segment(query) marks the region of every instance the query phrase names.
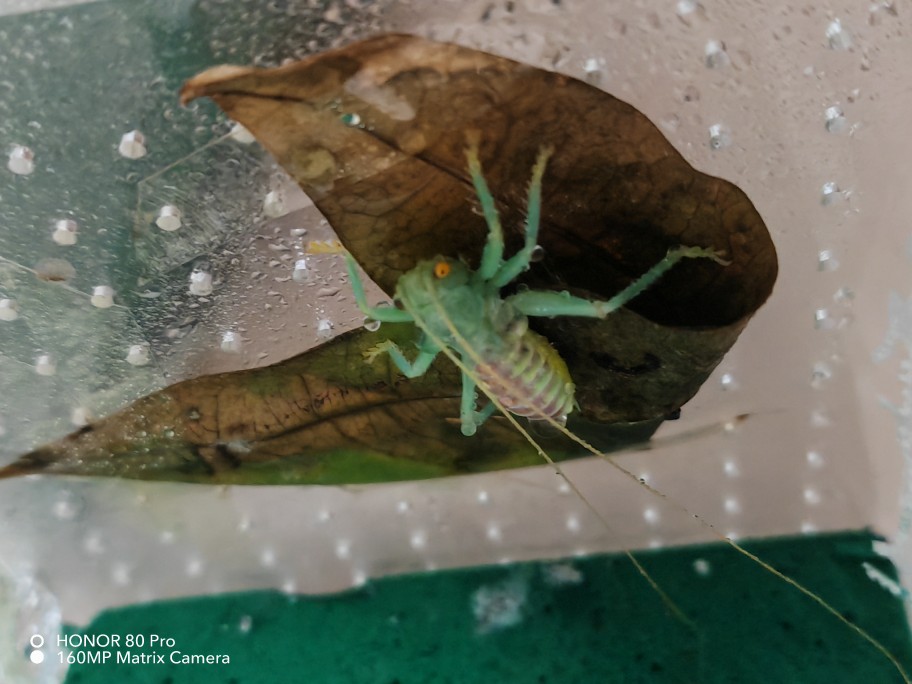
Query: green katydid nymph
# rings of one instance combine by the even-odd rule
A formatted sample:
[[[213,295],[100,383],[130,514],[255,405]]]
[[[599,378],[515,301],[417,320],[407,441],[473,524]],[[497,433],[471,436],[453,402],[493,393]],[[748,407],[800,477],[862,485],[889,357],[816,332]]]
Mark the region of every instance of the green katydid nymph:
[[[367,352],[368,361],[385,352],[405,376],[413,378],[423,375],[444,347],[459,356],[463,364],[460,421],[463,434],[471,437],[499,404],[514,415],[563,423],[575,407],[574,386],[565,362],[545,338],[529,329],[528,316],[574,316],[604,318],[629,302],[684,258],[707,258],[725,266],[721,253],[711,248],[682,246],[670,249],[662,260],[612,298],[595,302],[563,292],[528,290],[502,298],[499,291],[528,268],[538,241],[542,181],[551,149],[542,149],[533,168],[528,194],[524,246],[514,255],[505,259],[503,230],[493,196],[483,175],[476,144],[470,144],[466,152],[470,175],[488,227],[488,235],[477,271],[453,257],[440,256],[421,262],[399,278],[394,296],[402,308],[369,306],[353,258],[347,253],[347,266],[358,306],[368,317],[381,322],[413,322],[421,331],[417,356],[410,362],[393,341],[382,342]],[[479,411],[476,406],[476,384],[493,400]]]

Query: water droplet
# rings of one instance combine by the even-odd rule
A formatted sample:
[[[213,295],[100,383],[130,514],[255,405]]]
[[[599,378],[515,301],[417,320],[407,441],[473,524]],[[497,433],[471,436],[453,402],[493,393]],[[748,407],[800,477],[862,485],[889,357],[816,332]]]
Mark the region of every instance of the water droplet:
[[[55,228],[52,237],[53,241],[59,245],[64,246],[71,246],[77,243],[78,224],[71,219],[61,219],[55,222]]]
[[[723,467],[724,473],[731,478],[736,478],[740,476],[740,467],[737,461],[732,459],[728,459],[724,462]]]
[[[835,328],[835,323],[829,314],[828,310],[824,308],[821,308],[814,311],[814,328],[822,330],[829,330]]]
[[[112,569],[111,576],[113,582],[119,586],[127,586],[130,584],[132,571],[130,566],[125,563],[116,563]]]
[[[178,230],[182,225],[182,214],[180,210],[177,206],[168,204],[163,206],[159,209],[158,215],[155,221],[157,227],[164,231],[169,232]]]
[[[410,503],[406,500],[399,500],[396,505],[396,509],[398,513],[403,514],[408,513],[412,508]]]
[[[150,360],[150,351],[148,345],[144,344],[136,344],[129,347],[125,360],[132,365],[137,366],[143,366],[148,364]]]
[[[696,574],[702,577],[706,577],[710,575],[712,571],[711,563],[707,560],[702,558],[697,558],[693,563],[693,567]]]
[[[569,532],[574,533],[579,532],[581,525],[578,517],[574,515],[569,515],[565,522],[566,528]]]
[[[427,536],[425,532],[421,530],[419,530],[412,533],[410,537],[410,545],[413,549],[417,550],[424,549],[427,543]]]
[[[134,160],[142,158],[148,153],[145,144],[145,138],[143,134],[137,130],[133,130],[123,135],[118,147],[118,151],[123,157]]]
[[[52,355],[48,354],[42,354],[37,357],[35,364],[35,372],[42,376],[52,376],[56,374],[56,363]]]
[[[841,107],[837,105],[829,106],[825,111],[825,127],[828,132],[839,134],[845,132],[848,128],[848,123]]]
[[[544,259],[545,255],[545,249],[540,245],[535,245],[532,250],[530,257],[530,262],[535,263],[540,262]]]
[[[69,261],[62,259],[50,258],[48,259],[43,259],[36,264],[34,268],[36,277],[47,282],[60,283],[64,283],[70,280],[76,276],[76,270]]]
[[[818,505],[821,501],[821,496],[818,490],[811,487],[806,487],[803,492],[803,497],[806,503],[811,506]]]
[[[818,271],[823,272],[829,272],[837,270],[839,267],[839,261],[834,256],[831,250],[825,249],[818,252]]]
[[[190,577],[197,577],[202,574],[204,567],[204,562],[199,558],[190,558],[185,567],[186,574]]]
[[[301,258],[296,261],[294,267],[292,277],[294,281],[301,283],[313,282],[313,275],[310,268],[308,266],[308,262],[306,258]]]
[[[649,507],[643,510],[643,517],[646,522],[650,525],[654,525],[658,523],[660,519],[660,514],[658,510],[652,507]]]
[[[8,169],[12,172],[18,175],[28,175],[32,173],[35,168],[33,151],[28,147],[21,145],[14,145],[9,152],[8,163]]]
[[[279,191],[271,191],[266,194],[263,203],[263,211],[266,216],[272,218],[277,218],[283,216],[286,212],[284,199]]]
[[[723,504],[724,510],[729,514],[734,515],[738,514],[742,511],[740,502],[737,498],[733,497],[725,497]]]
[[[811,521],[803,521],[800,528],[803,534],[813,534],[817,532],[818,528],[816,524]]]
[[[827,182],[822,186],[821,193],[821,204],[825,206],[829,206],[837,202],[843,197],[838,186],[835,182]]]
[[[253,625],[253,621],[252,616],[248,615],[244,615],[239,619],[238,626],[238,631],[242,634],[246,634],[250,633]]]
[[[720,41],[710,40],[705,44],[705,63],[708,68],[716,69],[723,68],[730,65],[731,61],[729,56],[726,51],[724,43]]]
[[[490,523],[486,529],[486,535],[487,539],[493,542],[500,542],[502,539],[502,533],[500,527],[494,523]]]
[[[332,337],[334,325],[332,321],[326,317],[318,321],[317,328],[317,337],[321,339],[328,339]]]
[[[269,568],[276,566],[276,555],[274,549],[270,548],[266,548],[261,551],[260,556],[260,563],[262,567]]]
[[[93,413],[87,407],[77,406],[72,409],[70,415],[70,420],[71,424],[77,427],[82,427],[90,423],[94,418]]]
[[[53,515],[60,520],[70,521],[77,519],[84,509],[84,500],[70,491],[66,490],[61,492],[59,496],[52,506]]]
[[[363,326],[367,331],[372,332],[376,332],[381,326],[381,321],[373,319],[369,317],[365,317],[363,321]]]
[[[840,19],[836,18],[828,26],[825,33],[828,43],[830,49],[837,50],[848,50],[852,45],[852,41],[850,33],[842,26]]]
[[[832,378],[833,374],[832,370],[829,365],[823,362],[814,363],[811,376],[811,386],[815,389],[819,389],[822,387]]]
[[[204,270],[194,270],[190,276],[189,292],[196,296],[207,296],[211,294],[213,290],[213,281],[212,274]]]
[[[227,331],[223,333],[220,345],[220,348],[223,352],[236,354],[241,353],[243,346],[243,341],[239,333],[232,331]]]
[[[0,301],[0,321],[13,321],[19,318],[19,307],[17,302],[15,299],[7,298],[2,298]]]
[[[254,142],[255,138],[251,132],[246,127],[239,123],[235,122],[230,130],[229,135],[236,142],[247,145]]]
[[[354,127],[359,126],[361,122],[361,118],[359,114],[355,113],[346,113],[340,116],[341,122],[345,125]]]
[[[490,497],[489,493],[485,490],[479,490],[476,495],[476,499],[478,503],[482,504],[486,504],[490,501]]]
[[[825,460],[823,456],[820,452],[813,450],[806,452],[806,460],[809,467],[816,468],[821,468],[825,464]]]
[[[720,384],[722,389],[727,391],[732,390],[738,390],[739,384],[731,373],[723,373],[720,379]]]
[[[727,127],[722,124],[715,124],[709,127],[709,133],[710,137],[709,142],[711,149],[716,150],[727,148],[732,144],[732,139],[731,134]]]
[[[102,285],[93,288],[93,293],[90,300],[92,305],[100,309],[110,308],[114,303],[114,290],[110,286]]]
[[[351,556],[351,542],[346,539],[341,539],[336,542],[335,549],[335,555],[342,560],[349,559]]]

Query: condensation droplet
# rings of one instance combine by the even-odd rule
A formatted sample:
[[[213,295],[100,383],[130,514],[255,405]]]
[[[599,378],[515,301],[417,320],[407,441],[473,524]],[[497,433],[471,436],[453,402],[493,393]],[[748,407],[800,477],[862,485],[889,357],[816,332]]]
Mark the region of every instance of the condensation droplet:
[[[203,270],[194,270],[190,276],[189,292],[196,296],[206,296],[212,293],[213,289],[213,281],[212,274]]]
[[[61,219],[55,222],[55,228],[52,237],[53,241],[59,245],[64,246],[71,246],[77,243],[78,224],[73,219]]]
[[[823,456],[820,452],[813,450],[806,452],[806,460],[809,467],[816,468],[821,468],[825,464],[825,460]]]
[[[229,133],[230,138],[239,143],[247,145],[254,142],[255,138],[251,132],[246,127],[239,123],[234,122]]]
[[[821,496],[818,490],[810,487],[804,489],[803,494],[803,498],[807,504],[813,506],[818,505],[821,501]]]
[[[56,374],[56,363],[52,355],[48,354],[41,354],[36,358],[35,367],[35,372],[42,376],[52,376]]]
[[[408,513],[411,509],[411,504],[406,500],[399,500],[396,505],[396,509],[398,513],[403,514]]]
[[[317,337],[321,339],[328,339],[332,337],[334,325],[332,321],[326,317],[318,321],[317,328]]]
[[[14,145],[9,153],[8,162],[7,166],[10,171],[18,175],[29,175],[33,172],[35,168],[33,151],[28,147],[21,145]]]
[[[649,507],[643,510],[643,517],[647,524],[655,526],[659,521],[661,516],[658,510],[652,507]]]
[[[845,132],[848,128],[848,123],[843,112],[842,108],[837,105],[829,106],[825,111],[825,127],[827,131],[836,134]]]
[[[490,497],[489,493],[485,490],[479,490],[476,495],[476,499],[478,503],[482,504],[486,504],[490,502]]]
[[[276,191],[271,191],[266,194],[263,203],[263,211],[266,216],[272,218],[277,218],[283,216],[285,213],[285,202],[280,192]]]
[[[726,513],[733,515],[739,514],[742,511],[740,501],[735,497],[730,497],[725,498],[723,502],[723,506]]]
[[[723,470],[726,476],[732,478],[736,478],[740,476],[740,467],[737,461],[731,459],[727,459],[723,465]]]
[[[241,337],[236,331],[224,331],[220,344],[220,348],[223,352],[237,354],[241,353],[243,346],[243,342]]]
[[[55,501],[52,506],[52,512],[55,517],[60,520],[71,521],[76,519],[81,513],[84,508],[84,502],[81,498],[70,491],[63,491]]]
[[[251,632],[253,624],[252,616],[248,615],[244,615],[239,619],[238,626],[238,631],[242,634],[247,634]]]
[[[77,427],[82,427],[89,424],[94,418],[94,417],[90,409],[82,406],[77,406],[72,409],[70,415],[70,423]]]
[[[837,202],[843,197],[838,186],[835,182],[828,182],[823,184],[821,191],[821,204],[824,206],[829,206]]]
[[[817,532],[818,528],[816,524],[811,521],[803,521],[800,528],[803,534],[813,534]]]
[[[811,386],[815,389],[820,389],[832,378],[833,374],[832,370],[829,365],[823,362],[814,363],[811,376]]]
[[[705,63],[708,68],[716,69],[723,68],[729,65],[731,61],[729,56],[726,51],[724,43],[720,41],[710,40],[705,44]]]
[[[830,316],[828,310],[824,308],[821,308],[814,311],[814,328],[822,330],[829,330],[831,329],[836,325]]]
[[[818,271],[823,272],[829,272],[837,270],[839,267],[839,261],[834,256],[831,250],[825,249],[818,252]]]
[[[36,276],[43,281],[55,283],[65,283],[73,279],[76,275],[76,270],[69,261],[63,259],[51,258],[43,259],[36,264],[34,269]]]
[[[125,360],[132,365],[137,366],[143,366],[148,364],[150,360],[150,351],[148,345],[144,344],[136,344],[130,346]]]
[[[710,575],[712,571],[711,563],[707,560],[702,558],[699,558],[693,561],[693,568],[696,574],[702,577],[706,577]]]
[[[90,299],[91,303],[94,307],[104,309],[112,307],[114,303],[114,290],[110,286],[102,285],[93,288],[93,292]]]
[[[487,526],[486,531],[486,535],[487,539],[493,542],[500,542],[502,539],[502,534],[501,530],[499,526],[493,523],[492,523]]]
[[[202,574],[204,567],[204,562],[198,558],[190,558],[185,567],[186,574],[190,577],[197,577]]]
[[[182,225],[182,214],[180,210],[177,206],[168,204],[160,208],[155,222],[157,227],[166,232],[172,232],[178,230]]]
[[[342,560],[349,559],[351,556],[351,542],[345,539],[341,539],[336,542],[335,549],[335,555]]]
[[[578,517],[574,515],[569,515],[566,520],[565,524],[568,531],[572,533],[576,533],[579,532],[581,525]]]
[[[734,390],[738,389],[739,384],[731,373],[723,373],[720,379],[720,385],[722,389],[727,391]]]
[[[341,115],[340,119],[343,124],[347,126],[356,127],[361,124],[361,118],[359,114],[355,113],[346,113]]]
[[[292,275],[293,280],[300,283],[312,282],[313,278],[311,270],[308,266],[308,262],[306,258],[296,260]]]
[[[732,142],[732,137],[730,132],[727,127],[722,124],[715,124],[709,127],[709,144],[712,150],[716,150],[723,149],[730,146]]]
[[[424,549],[427,543],[427,536],[425,532],[421,530],[419,530],[412,533],[410,537],[410,545],[413,549],[417,550]]]
[[[825,34],[828,41],[829,48],[835,50],[848,50],[852,45],[852,41],[850,33],[843,27],[840,19],[836,18],[828,25]]]
[[[134,160],[142,158],[148,153],[145,144],[145,136],[137,130],[133,130],[123,135],[118,147],[118,151],[123,157]]]
[[[834,302],[845,305],[851,305],[855,298],[855,293],[850,287],[842,286],[834,293],[833,298]]]
[[[13,321],[19,318],[19,307],[17,302],[15,299],[7,298],[2,298],[0,301],[0,321]]]

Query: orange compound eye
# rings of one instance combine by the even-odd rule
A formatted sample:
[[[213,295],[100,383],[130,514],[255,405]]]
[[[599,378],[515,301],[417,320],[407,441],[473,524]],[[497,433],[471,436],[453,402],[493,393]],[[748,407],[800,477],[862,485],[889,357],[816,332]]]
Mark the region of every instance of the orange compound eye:
[[[450,274],[451,270],[450,264],[444,261],[438,261],[434,266],[434,274],[436,278],[440,279],[444,278]]]

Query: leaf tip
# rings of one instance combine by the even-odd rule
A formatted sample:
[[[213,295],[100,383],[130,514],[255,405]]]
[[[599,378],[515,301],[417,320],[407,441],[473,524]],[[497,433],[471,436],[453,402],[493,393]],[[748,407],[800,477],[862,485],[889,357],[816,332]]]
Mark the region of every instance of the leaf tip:
[[[253,70],[249,68],[232,65],[219,65],[206,70],[185,82],[180,91],[180,103],[182,107],[192,100],[220,91],[219,85],[247,75]]]

